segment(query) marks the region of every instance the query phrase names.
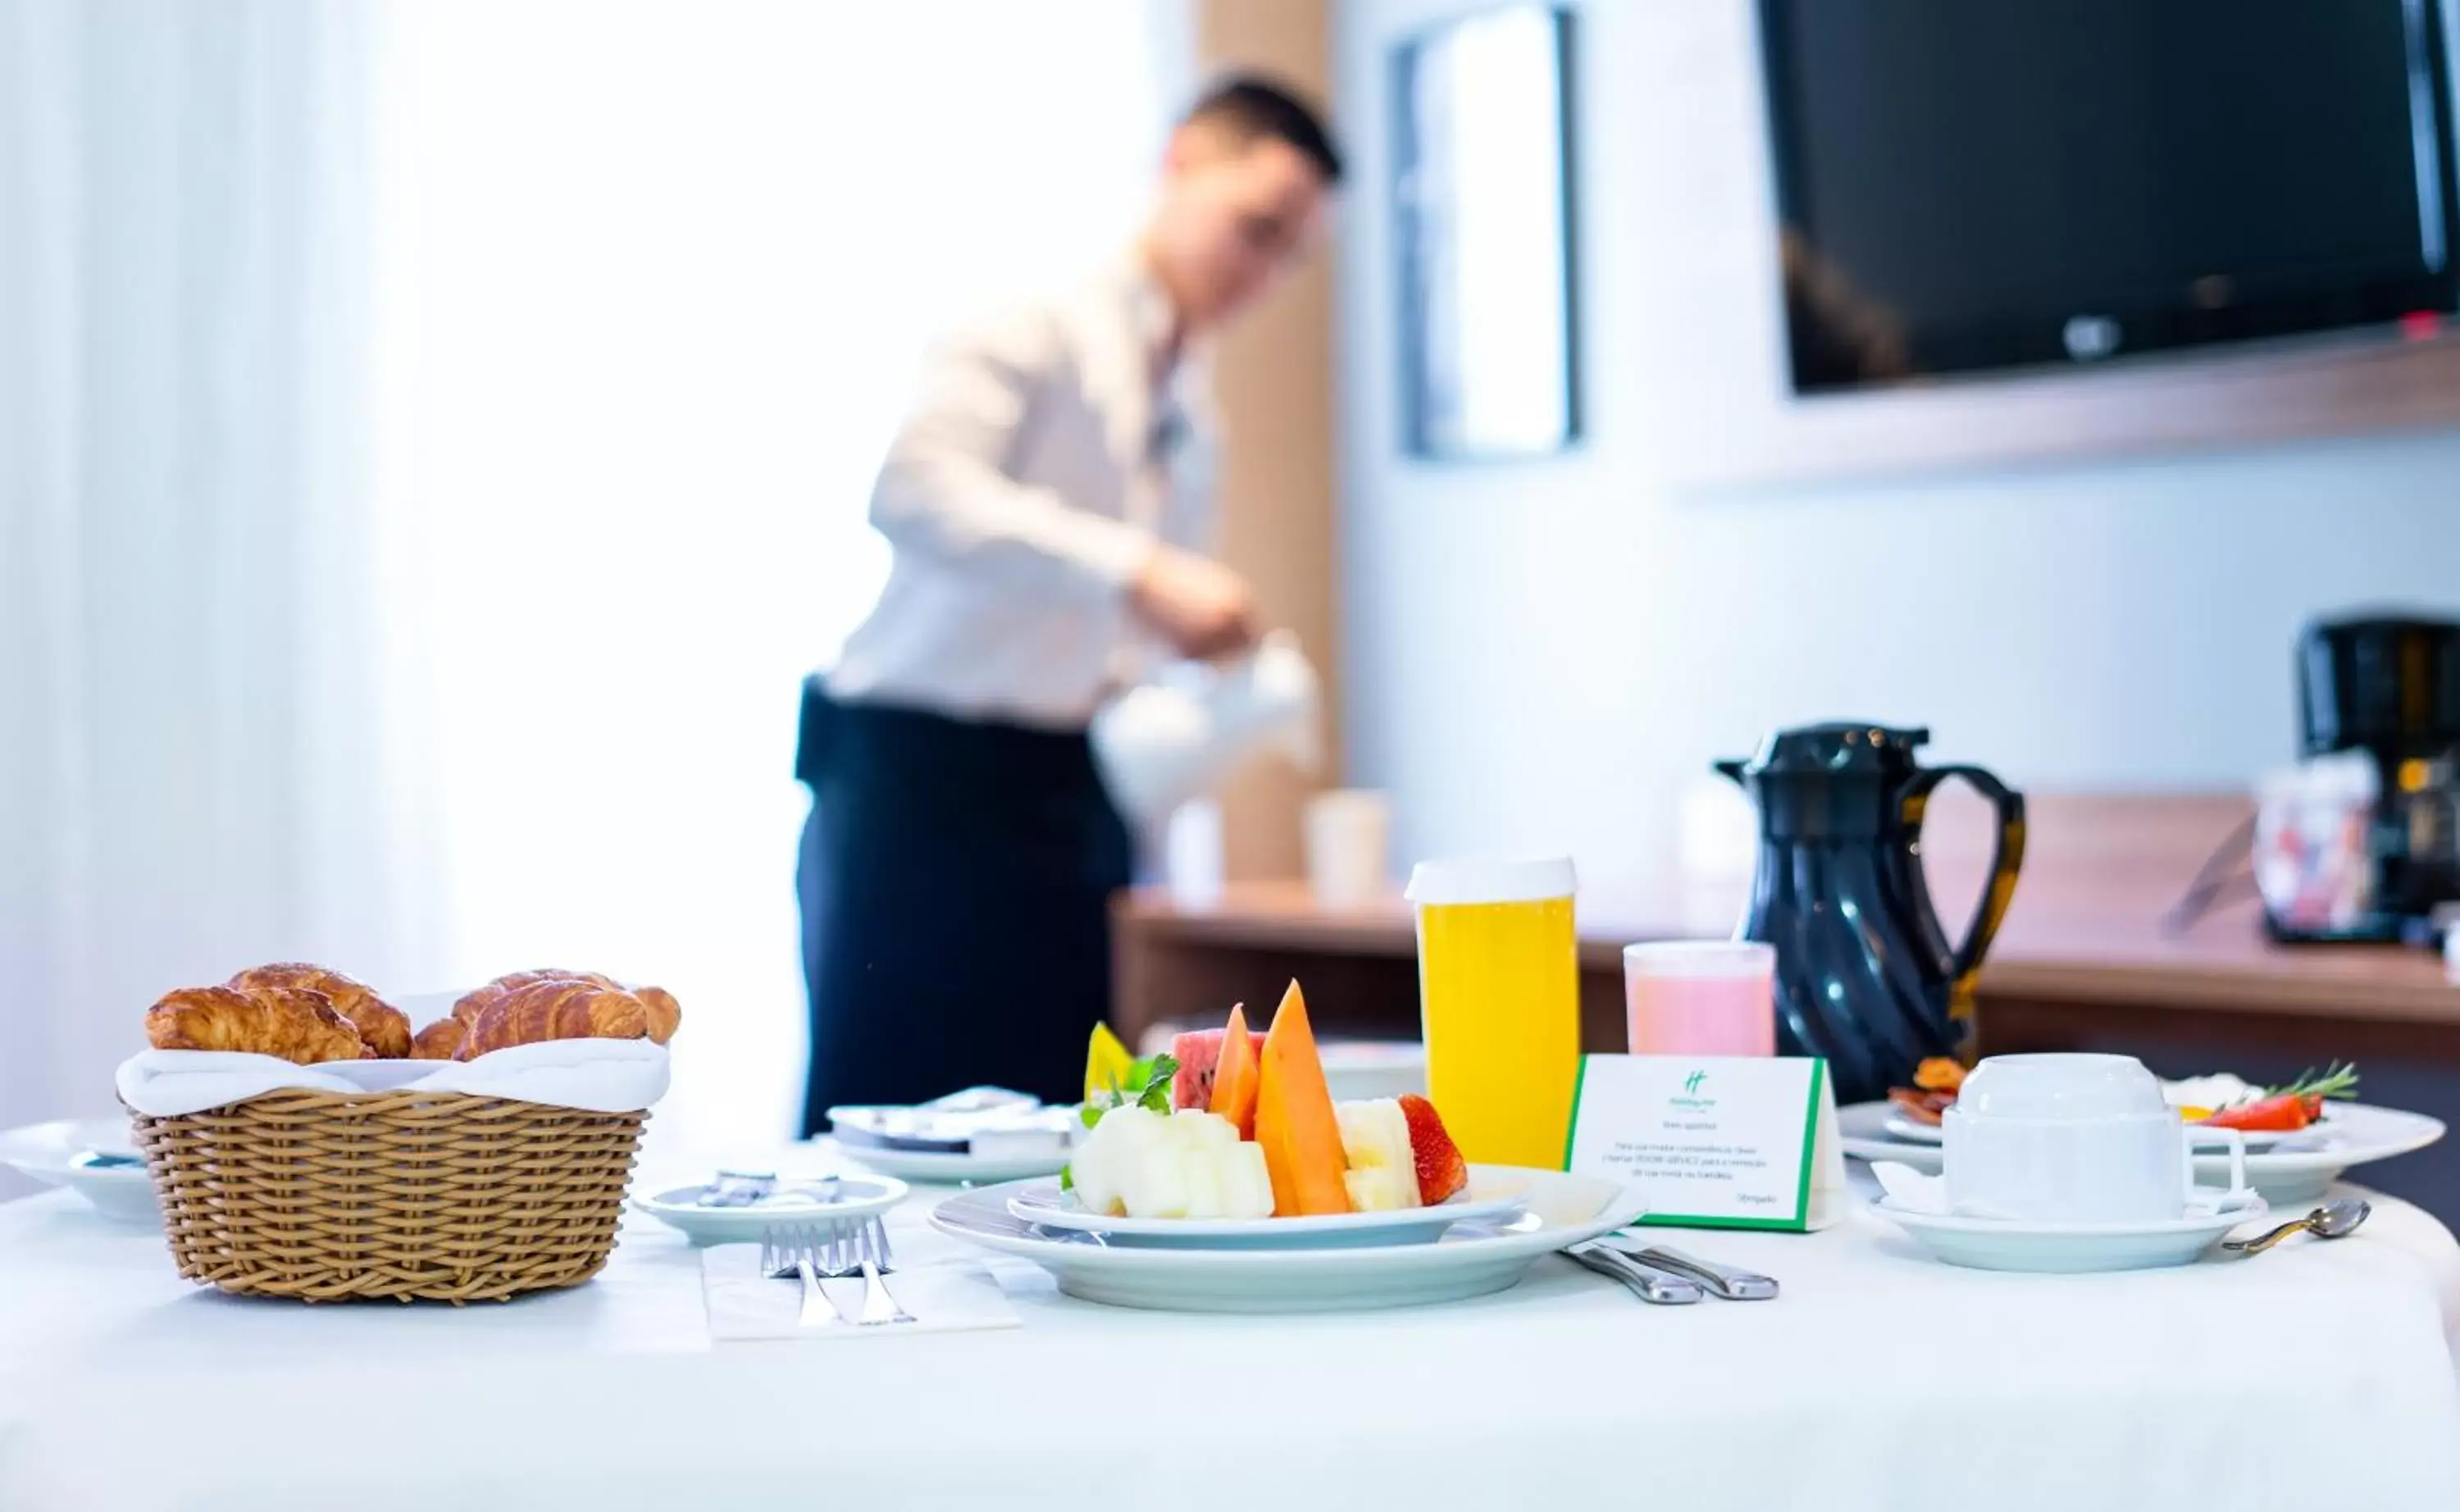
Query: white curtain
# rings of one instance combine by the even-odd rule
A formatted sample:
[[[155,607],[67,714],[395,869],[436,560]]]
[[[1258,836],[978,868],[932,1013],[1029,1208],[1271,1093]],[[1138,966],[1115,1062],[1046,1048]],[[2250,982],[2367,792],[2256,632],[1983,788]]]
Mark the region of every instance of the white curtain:
[[[794,1112],[804,1041],[791,868],[805,799],[789,777],[797,687],[864,609],[885,563],[861,516],[870,476],[925,337],[1007,290],[1071,277],[1124,238],[1149,184],[1187,35],[1177,0],[0,0],[0,1122],[111,1109],[107,1074],[159,991],[270,957],[320,958],[400,991],[426,991],[536,964],[582,966],[663,981],[687,1004],[675,1091],[659,1122],[705,1143],[774,1137]]]
[[[425,883],[412,863],[379,678],[364,457],[365,210],[363,9],[345,0],[0,0],[0,1123],[112,1109],[109,1068],[136,1043],[140,1012],[160,990],[265,958],[318,955],[379,975],[409,969],[426,953]]]
[[[795,1111],[805,1046],[792,865],[806,798],[790,777],[799,685],[865,610],[886,564],[862,517],[869,483],[924,341],[936,329],[1007,290],[1076,276],[1126,238],[1158,160],[1170,34],[1147,0],[907,0],[888,6],[767,0],[401,0],[384,9],[378,45],[380,469],[388,521],[416,532],[409,594],[424,620],[447,915],[446,980],[563,962],[665,982],[686,1004],[675,1089],[659,1120],[705,1144],[775,1137]]]

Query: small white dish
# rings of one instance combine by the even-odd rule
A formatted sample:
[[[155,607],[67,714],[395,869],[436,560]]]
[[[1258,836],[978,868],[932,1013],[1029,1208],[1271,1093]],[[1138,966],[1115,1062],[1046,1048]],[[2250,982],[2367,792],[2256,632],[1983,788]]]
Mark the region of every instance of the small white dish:
[[[151,1176],[133,1144],[127,1120],[123,1118],[53,1121],[0,1132],[0,1161],[37,1181],[74,1190],[100,1213],[117,1221],[159,1226],[161,1215]]]
[[[978,1184],[1054,1175],[1065,1167],[1085,1132],[1077,1108],[1043,1104],[1027,1095],[994,1088],[972,1088],[916,1107],[851,1105],[828,1109],[836,1147],[850,1163],[903,1181]]]
[[[1008,1199],[1008,1212],[1023,1221],[1045,1228],[1096,1233],[1112,1245],[1218,1249],[1328,1248],[1431,1244],[1460,1223],[1506,1223],[1520,1212],[1523,1197],[1507,1182],[1499,1182],[1480,1196],[1465,1192],[1441,1204],[1393,1211],[1252,1220],[1148,1219],[1112,1216],[1086,1211],[1053,1184],[1034,1184]]]
[[[836,1146],[846,1164],[909,1182],[974,1186],[1054,1176],[1067,1165],[1072,1152],[1008,1155],[978,1155],[968,1151],[936,1151],[852,1145],[838,1142]]]
[[[2193,1264],[2234,1228],[2264,1216],[2268,1206],[2259,1198],[2221,1212],[2193,1214],[2170,1220],[2118,1224],[2042,1224],[1913,1211],[1885,1198],[1871,1209],[1894,1223],[1943,1263],[1978,1269],[2044,1273],[2078,1273],[2166,1267]]]
[[[1019,1219],[1007,1205],[1022,1189],[1012,1185],[958,1194],[939,1203],[930,1216],[935,1228],[984,1247],[1032,1261],[1051,1274],[1064,1293],[1085,1300],[1121,1307],[1224,1313],[1278,1313],[1360,1310],[1450,1302],[1506,1290],[1551,1253],[1626,1226],[1647,1208],[1637,1189],[1601,1179],[1545,1170],[1472,1165],[1472,1198],[1506,1191],[1517,1194],[1524,1210],[1507,1225],[1457,1224],[1436,1243],[1349,1247],[1201,1248],[1106,1244],[1092,1234],[1049,1228]]]
[[[710,1206],[698,1200],[710,1189],[708,1183],[693,1183],[633,1199],[631,1206],[684,1233],[696,1246],[757,1242],[766,1229],[790,1225],[829,1225],[886,1212],[904,1199],[910,1190],[903,1182],[881,1177],[845,1176],[835,1181],[833,1200],[822,1201],[822,1189],[831,1183],[815,1178],[782,1182],[775,1196],[749,1205]]]

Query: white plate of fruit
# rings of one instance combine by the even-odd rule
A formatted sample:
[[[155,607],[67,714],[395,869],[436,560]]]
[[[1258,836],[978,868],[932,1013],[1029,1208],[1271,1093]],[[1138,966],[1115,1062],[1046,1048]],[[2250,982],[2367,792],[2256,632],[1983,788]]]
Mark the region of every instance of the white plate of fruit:
[[[1044,1228],[1095,1233],[1112,1243],[1224,1247],[1324,1247],[1432,1243],[1455,1224],[1508,1221],[1523,1204],[1510,1188],[1468,1194],[1468,1167],[1430,1100],[1413,1096],[1336,1103],[1331,1099],[1301,992],[1293,983],[1266,1034],[1251,1033],[1239,1008],[1223,1030],[1180,1034],[1169,1054],[1135,1063],[1127,1075],[1089,1099],[1082,1117],[1090,1130],[1059,1183],[1030,1187],[1007,1201],[1012,1216]]]

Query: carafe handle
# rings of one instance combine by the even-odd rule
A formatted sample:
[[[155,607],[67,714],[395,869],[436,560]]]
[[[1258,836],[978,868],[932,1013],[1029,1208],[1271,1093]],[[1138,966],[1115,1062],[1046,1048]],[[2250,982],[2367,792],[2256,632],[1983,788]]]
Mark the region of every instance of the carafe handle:
[[[2025,814],[2023,797],[1984,770],[1967,765],[1921,769],[1900,789],[1898,800],[1909,829],[1918,839],[1921,811],[1931,792],[1945,778],[1961,777],[1992,803],[1998,817],[1998,829],[1989,876],[1962,939],[1952,948],[1950,969],[1960,987],[1967,987],[2004,919],[2010,904],[2025,843]]]

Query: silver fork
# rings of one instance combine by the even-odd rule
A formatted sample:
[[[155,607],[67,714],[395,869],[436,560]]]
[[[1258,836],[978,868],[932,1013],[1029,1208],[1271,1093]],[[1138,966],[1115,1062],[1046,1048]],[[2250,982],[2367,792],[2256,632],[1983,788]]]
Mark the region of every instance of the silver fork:
[[[865,1327],[916,1322],[916,1318],[896,1300],[882,1277],[894,1269],[891,1249],[882,1221],[875,1214],[862,1225],[855,1238],[857,1263],[866,1285],[859,1324]]]
[[[801,1285],[801,1299],[797,1318],[797,1328],[818,1328],[843,1325],[846,1321],[819,1283],[822,1262],[817,1232],[807,1226],[785,1226],[763,1230],[761,1272],[774,1279],[799,1278]]]

